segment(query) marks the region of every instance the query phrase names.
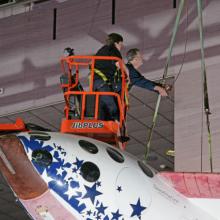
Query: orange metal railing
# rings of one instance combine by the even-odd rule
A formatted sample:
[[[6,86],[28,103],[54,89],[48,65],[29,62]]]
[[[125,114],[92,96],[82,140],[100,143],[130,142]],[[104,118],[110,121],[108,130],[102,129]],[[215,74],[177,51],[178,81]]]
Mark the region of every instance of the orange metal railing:
[[[114,122],[110,123],[114,128],[116,124],[121,128],[125,122],[126,118],[125,113],[128,107],[126,102],[125,97],[128,97],[128,92],[126,84],[126,74],[123,68],[123,62],[120,58],[107,56],[69,56],[61,59],[61,65],[62,71],[67,77],[68,81],[61,85],[64,90],[64,97],[66,102],[65,111],[65,120],[63,120],[61,127],[61,131],[66,132],[78,133],[83,132],[89,132],[93,133],[104,132],[109,133],[113,132],[116,136],[116,129],[112,129],[107,126],[109,128],[97,130],[93,129],[83,129],[79,130],[75,129],[70,125],[75,121],[87,121],[85,122],[92,121],[96,122],[99,121],[99,112],[100,96],[113,96],[117,101],[119,113],[119,123]],[[121,74],[121,91],[119,94],[115,92],[106,92],[94,91],[94,86],[95,62],[98,60],[112,60],[119,63]],[[88,68],[90,80],[89,81],[89,87],[87,91],[76,91],[76,88],[79,83],[79,79],[81,78],[80,73],[81,68]],[[70,96],[81,96],[80,111],[80,117],[75,119],[69,117],[71,108]],[[85,113],[87,107],[86,104],[86,98],[89,96],[95,96],[94,112],[94,116],[91,118],[86,118]],[[106,121],[102,121],[105,126],[110,124]],[[74,80],[72,79],[74,74]]]
[[[82,95],[82,118],[80,119],[84,120],[85,104],[85,97],[88,95],[94,95],[96,96],[95,103],[95,117],[94,119],[98,120],[98,108],[99,104],[100,96],[107,95],[116,97],[120,114],[119,119],[120,117],[120,126],[125,117],[124,112],[126,111],[127,105],[125,100],[125,96],[129,97],[128,96],[128,93],[126,83],[126,76],[125,71],[123,68],[123,61],[119,58],[115,57],[103,56],[70,56],[61,59],[61,66],[63,73],[67,75],[68,77],[68,83],[62,85],[63,89],[64,87],[66,88],[65,97],[66,102],[68,103],[68,98],[69,100],[70,95]],[[120,94],[119,94],[112,92],[96,92],[93,90],[94,82],[94,72],[95,62],[98,60],[112,60],[118,62],[120,67],[121,73],[121,90]],[[90,69],[90,80],[89,91],[73,91],[76,86],[78,85],[79,81],[79,70],[81,66],[85,67],[89,67],[87,68]],[[74,82],[72,81],[73,71],[74,70],[75,77]],[[66,115],[66,119],[68,116],[68,105],[67,103],[66,110],[67,108]]]

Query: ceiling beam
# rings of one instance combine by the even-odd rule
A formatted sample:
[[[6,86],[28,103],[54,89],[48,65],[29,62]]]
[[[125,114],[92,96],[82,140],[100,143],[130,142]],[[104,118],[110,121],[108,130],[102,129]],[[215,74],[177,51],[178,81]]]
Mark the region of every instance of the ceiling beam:
[[[173,0],[173,8],[176,8],[176,0]]]
[[[116,24],[115,23],[115,8],[116,4],[115,0],[112,0],[112,25]]]

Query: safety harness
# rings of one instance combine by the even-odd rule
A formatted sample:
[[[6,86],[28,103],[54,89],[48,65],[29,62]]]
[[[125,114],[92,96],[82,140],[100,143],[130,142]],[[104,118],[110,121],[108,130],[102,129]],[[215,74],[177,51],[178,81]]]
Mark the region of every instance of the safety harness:
[[[99,70],[95,68],[94,69],[94,73],[100,77],[103,81],[103,83],[96,89],[98,90],[104,86],[104,85],[108,85],[108,86],[112,87],[112,85],[111,81],[107,78],[105,74]]]
[[[97,90],[101,88],[105,85],[107,85],[112,88],[114,92],[117,92],[117,88],[118,84],[120,81],[120,72],[118,69],[114,74],[114,78],[113,82],[108,78],[107,77],[103,72],[95,68],[94,71],[94,73],[100,77],[103,81],[103,82],[97,89]],[[126,90],[124,96],[126,105],[128,106],[129,102],[127,92],[126,94]],[[127,90],[129,86],[129,85],[127,82],[126,84]]]

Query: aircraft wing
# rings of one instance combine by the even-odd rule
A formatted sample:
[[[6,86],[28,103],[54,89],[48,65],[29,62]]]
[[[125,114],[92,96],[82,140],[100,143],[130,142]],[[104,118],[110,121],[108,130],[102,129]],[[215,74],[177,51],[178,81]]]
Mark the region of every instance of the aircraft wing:
[[[199,207],[208,213],[213,217],[219,220],[220,220],[220,211],[219,213],[220,207],[220,174],[218,173],[184,173],[176,172],[178,173],[172,172],[174,173],[168,172],[165,172],[157,174],[165,178],[166,182],[173,187],[179,192],[188,198],[190,202]]]
[[[211,198],[220,199],[220,174],[214,173],[193,173],[167,172],[163,172],[158,175],[160,175],[166,178],[174,188],[182,194],[189,198]]]

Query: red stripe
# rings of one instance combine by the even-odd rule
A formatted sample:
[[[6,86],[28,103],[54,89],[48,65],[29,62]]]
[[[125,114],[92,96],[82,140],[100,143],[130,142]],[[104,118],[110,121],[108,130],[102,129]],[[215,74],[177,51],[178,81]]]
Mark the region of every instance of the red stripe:
[[[179,192],[186,196],[186,197],[197,198],[220,198],[220,174],[206,173],[174,173],[164,172],[159,174],[159,175],[163,176],[172,183],[173,187]]]

